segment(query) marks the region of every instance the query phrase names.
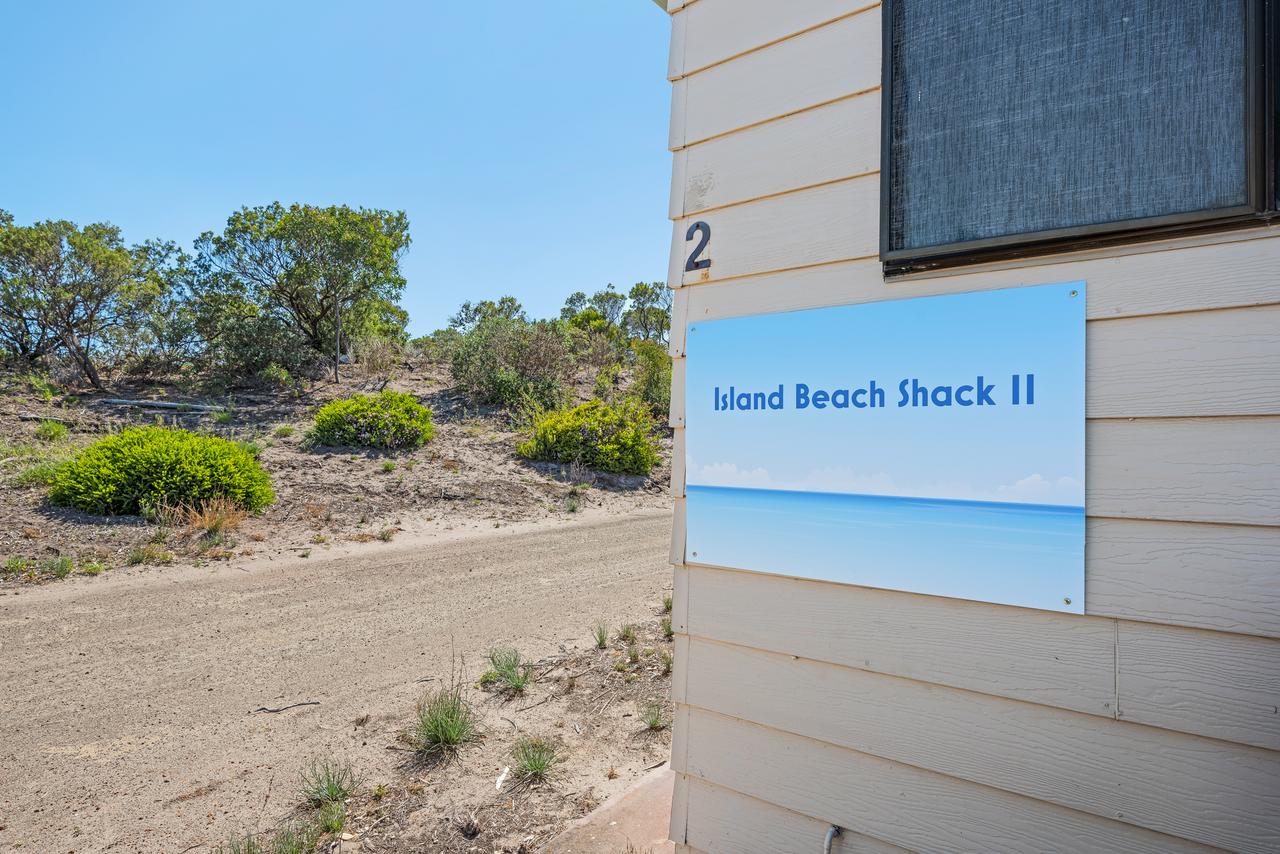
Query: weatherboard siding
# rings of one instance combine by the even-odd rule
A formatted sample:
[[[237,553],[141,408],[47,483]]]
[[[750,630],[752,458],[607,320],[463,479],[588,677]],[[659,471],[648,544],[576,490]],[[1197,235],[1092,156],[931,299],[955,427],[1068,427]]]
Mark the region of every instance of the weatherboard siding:
[[[678,773],[671,831],[680,852],[812,851],[833,821],[847,828],[839,851],[1280,850],[1280,523],[1280,228],[1267,228],[993,263],[885,282],[878,259],[880,10],[855,0],[697,0],[673,5],[671,252],[674,448],[683,454],[685,325],[699,320],[1082,279],[1087,281],[1087,523],[1085,616],[1054,613],[697,565],[685,550],[683,458],[672,470],[675,658],[673,765]],[[711,225],[710,269],[684,274],[685,233],[694,220]]]

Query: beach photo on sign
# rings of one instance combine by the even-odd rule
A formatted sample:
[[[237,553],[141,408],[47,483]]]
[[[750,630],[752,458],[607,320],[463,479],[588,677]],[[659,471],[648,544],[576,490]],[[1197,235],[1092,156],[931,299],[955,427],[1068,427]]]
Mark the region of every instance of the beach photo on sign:
[[[901,300],[695,323],[688,328],[686,399],[687,560],[692,563],[1082,614],[1084,602],[1085,284],[1075,283]]]

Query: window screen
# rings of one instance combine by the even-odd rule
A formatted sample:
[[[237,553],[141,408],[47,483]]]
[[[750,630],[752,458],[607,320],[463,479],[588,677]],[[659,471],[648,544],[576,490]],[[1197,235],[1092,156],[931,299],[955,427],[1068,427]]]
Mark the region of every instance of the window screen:
[[[886,0],[885,158],[882,256],[891,263],[1172,223],[1256,213],[1260,197],[1252,189],[1257,170],[1261,70],[1249,64],[1261,55],[1251,46],[1260,10],[1257,0],[1074,0],[1067,2],[996,0]]]

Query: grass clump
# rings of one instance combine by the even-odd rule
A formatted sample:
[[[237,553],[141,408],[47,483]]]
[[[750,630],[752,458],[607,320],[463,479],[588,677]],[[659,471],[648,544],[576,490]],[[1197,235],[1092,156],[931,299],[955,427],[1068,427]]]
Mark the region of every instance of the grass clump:
[[[664,595],[662,603],[662,613],[669,614],[672,612],[673,602],[671,595]]]
[[[51,558],[44,561],[41,566],[42,571],[59,579],[66,578],[74,569],[74,563],[69,557],[63,556]]]
[[[664,639],[669,641],[673,639],[674,634],[672,621],[670,617],[664,617],[661,622],[661,632]]]
[[[661,675],[669,675],[671,672],[673,664],[673,656],[671,652],[663,649],[660,654],[660,667]]]
[[[619,629],[618,639],[628,644],[635,644],[637,641],[637,633],[634,625],[628,624]]]
[[[252,834],[247,834],[243,836],[233,835],[225,845],[220,845],[216,850],[216,854],[272,854],[270,850]]]
[[[506,690],[514,694],[522,693],[529,682],[529,667],[524,663],[518,650],[513,647],[503,646],[491,649],[488,655],[488,660],[494,676],[494,680]]]
[[[323,832],[332,833],[340,833],[346,825],[347,817],[344,805],[338,801],[326,804],[320,808],[317,818],[319,827]]]
[[[277,830],[270,839],[269,846],[263,849],[264,854],[311,854],[319,841],[321,831],[319,827],[309,822],[300,822]]]
[[[317,758],[311,760],[301,773],[299,794],[306,803],[314,807],[322,807],[328,804],[341,802],[351,795],[359,786],[359,782],[354,772],[349,764],[326,758]]]
[[[381,463],[381,470],[385,473],[390,473],[396,469],[396,462],[388,460]]]
[[[65,424],[57,421],[49,420],[42,420],[38,425],[35,431],[36,438],[41,442],[50,443],[61,441],[68,435],[68,429]]]
[[[28,572],[32,565],[32,561],[24,557],[18,556],[10,556],[0,568],[0,572],[6,575],[20,575]]]
[[[83,449],[58,470],[51,483],[50,501],[98,515],[138,514],[162,506],[202,506],[214,499],[224,498],[243,509],[256,512],[275,500],[268,476],[251,454],[233,442],[184,430],[140,426],[103,438]]]
[[[639,711],[639,718],[649,731],[658,731],[664,729],[666,725],[661,705],[655,702],[651,702],[641,707]]]
[[[153,565],[170,563],[173,559],[173,554],[156,543],[148,543],[132,548],[126,558],[126,563],[131,566],[140,565]]]
[[[608,625],[603,621],[598,621],[593,627],[593,633],[596,649],[603,649],[607,648],[609,630]]]
[[[350,446],[376,448],[390,450],[421,447],[435,435],[431,410],[419,404],[411,394],[384,390],[376,395],[355,394],[348,398],[331,402],[320,409],[308,437],[313,444],[324,446]]]
[[[106,570],[106,565],[99,561],[90,561],[81,564],[79,568],[79,572],[84,575],[91,576],[97,576]]]
[[[477,717],[474,710],[464,695],[460,680],[455,680],[453,684],[438,689],[427,694],[418,702],[414,728],[409,737],[417,752],[433,755],[449,752],[464,744],[474,741],[479,737],[479,727]]]
[[[512,753],[514,768],[518,776],[523,780],[533,782],[545,780],[559,758],[553,743],[541,737],[526,737],[518,740],[513,747]]]
[[[529,438],[517,445],[517,452],[528,459],[572,463],[605,472],[625,474],[647,475],[659,459],[656,443],[652,437],[653,421],[647,409],[635,400],[626,400],[616,404],[608,404],[598,400],[593,400],[573,408],[540,412],[533,415]]]
[[[273,437],[283,439],[292,436],[295,432],[295,428],[291,425],[279,425],[273,430]]]

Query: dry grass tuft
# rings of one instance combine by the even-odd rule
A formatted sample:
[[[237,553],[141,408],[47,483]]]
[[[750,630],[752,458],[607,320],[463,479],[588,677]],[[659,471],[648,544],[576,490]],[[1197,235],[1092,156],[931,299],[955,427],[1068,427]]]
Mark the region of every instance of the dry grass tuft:
[[[185,507],[181,509],[181,518],[189,533],[215,536],[235,531],[247,517],[247,513],[228,498],[214,498],[197,507]]]

